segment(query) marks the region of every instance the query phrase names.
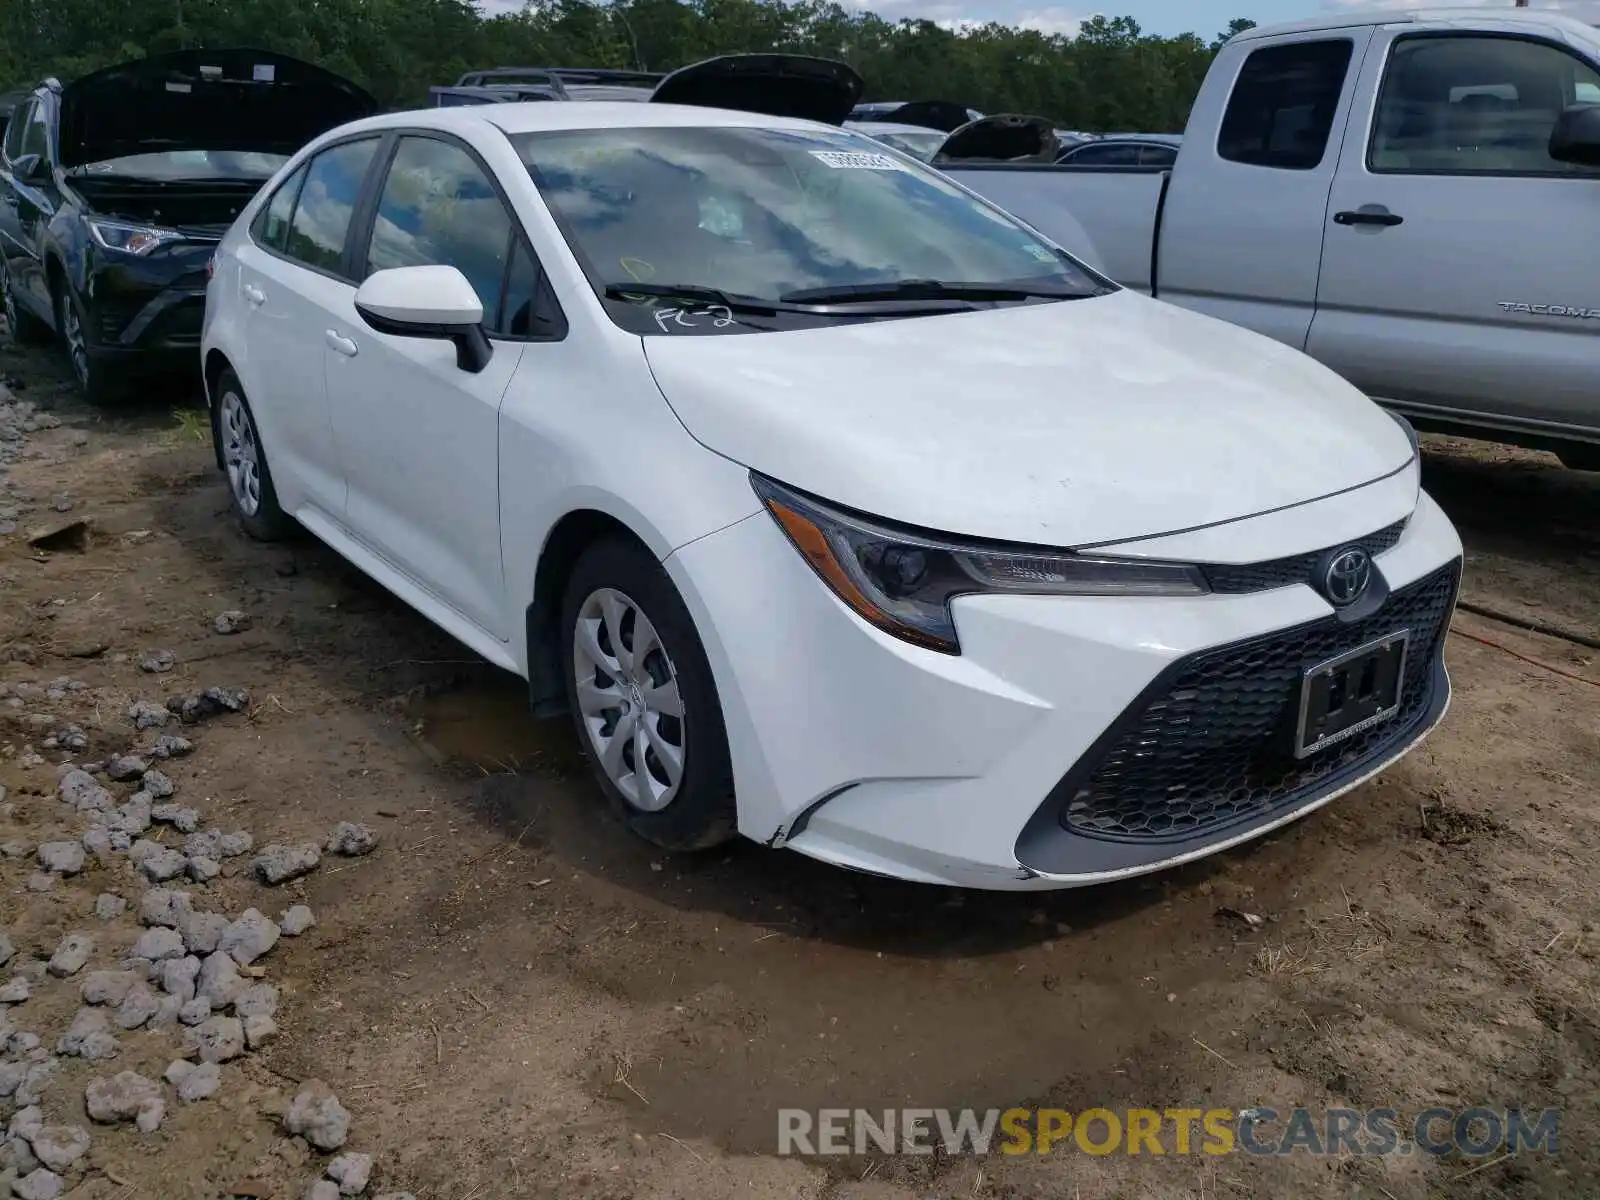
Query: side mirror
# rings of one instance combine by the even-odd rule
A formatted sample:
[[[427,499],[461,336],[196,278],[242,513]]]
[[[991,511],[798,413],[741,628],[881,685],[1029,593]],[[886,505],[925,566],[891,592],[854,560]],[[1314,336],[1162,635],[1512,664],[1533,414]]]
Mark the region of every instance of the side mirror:
[[[1549,156],[1557,161],[1585,166],[1600,166],[1600,104],[1579,104],[1567,108],[1562,112],[1550,137],[1548,150]]]
[[[394,336],[448,340],[455,344],[458,368],[473,373],[482,372],[493,356],[493,348],[482,326],[483,306],[471,284],[456,267],[440,265],[383,269],[370,276],[357,291],[354,304],[362,319],[375,331]]]
[[[12,170],[15,177],[25,184],[42,184],[50,181],[50,173],[48,165],[39,154],[26,154],[12,160]]]

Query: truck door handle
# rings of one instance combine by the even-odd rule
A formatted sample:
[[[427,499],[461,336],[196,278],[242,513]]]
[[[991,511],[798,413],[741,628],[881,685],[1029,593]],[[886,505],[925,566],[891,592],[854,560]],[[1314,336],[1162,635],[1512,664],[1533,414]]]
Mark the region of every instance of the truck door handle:
[[[259,306],[265,303],[267,298],[265,293],[257,287],[251,284],[244,284],[241,290],[247,301],[253,306]]]
[[[1404,218],[1378,205],[1369,205],[1360,209],[1336,212],[1333,219],[1335,223],[1344,226],[1368,226],[1391,227],[1401,224]]]
[[[358,353],[358,346],[354,341],[339,334],[333,329],[325,330],[325,338],[330,348],[344,356],[354,358]]]

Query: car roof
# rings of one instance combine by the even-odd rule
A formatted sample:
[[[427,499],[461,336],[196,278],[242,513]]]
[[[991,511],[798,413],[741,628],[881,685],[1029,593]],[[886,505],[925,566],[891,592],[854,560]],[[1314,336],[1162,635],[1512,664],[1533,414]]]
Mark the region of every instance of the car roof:
[[[1379,7],[1330,11],[1322,16],[1255,27],[1235,35],[1233,41],[1250,41],[1292,34],[1380,25],[1459,20],[1477,25],[1490,20],[1499,26],[1511,23],[1542,27],[1578,34],[1581,39],[1592,44],[1600,40],[1595,27],[1578,18],[1548,9],[1516,8],[1507,3],[1505,7],[1480,7],[1450,6],[1409,8]]]
[[[1094,140],[1096,144],[1123,142],[1136,142],[1151,143],[1175,147],[1181,145],[1183,135],[1154,133],[1107,133]]]
[[[844,128],[853,129],[869,134],[880,133],[890,133],[928,135],[941,138],[948,136],[941,131],[921,126],[887,122],[846,120]]]
[[[546,131],[617,128],[674,127],[758,127],[816,131],[835,130],[839,128],[812,121],[732,110],[671,104],[606,101],[576,103],[514,102],[456,107],[412,109],[384,114],[345,126],[344,131],[401,127],[433,128],[461,134],[491,126],[509,135]]]

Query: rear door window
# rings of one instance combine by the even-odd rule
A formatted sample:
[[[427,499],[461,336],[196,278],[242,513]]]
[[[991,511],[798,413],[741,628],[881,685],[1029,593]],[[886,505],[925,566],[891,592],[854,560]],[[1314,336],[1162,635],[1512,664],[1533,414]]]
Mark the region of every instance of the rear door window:
[[[345,245],[357,202],[379,139],[374,137],[336,145],[310,159],[292,216],[284,252],[290,259],[324,272],[344,277]]]
[[[258,218],[252,233],[259,244],[284,254],[286,248],[293,210],[306,176],[306,168],[302,167],[297,171],[276,190]]]
[[[1348,38],[1274,45],[1251,52],[1243,64],[1224,115],[1218,139],[1218,154],[1223,158],[1237,163],[1286,170],[1312,170],[1322,164],[1354,49]]]

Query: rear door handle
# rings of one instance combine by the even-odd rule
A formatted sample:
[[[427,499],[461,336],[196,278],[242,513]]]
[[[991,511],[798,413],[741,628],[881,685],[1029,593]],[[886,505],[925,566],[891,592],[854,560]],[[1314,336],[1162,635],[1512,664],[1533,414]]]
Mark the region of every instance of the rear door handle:
[[[1335,223],[1344,226],[1367,226],[1390,227],[1403,223],[1404,217],[1391,212],[1381,205],[1369,205],[1356,210],[1339,211],[1333,217]]]
[[[265,293],[257,287],[251,284],[246,284],[242,286],[242,294],[251,305],[258,306],[264,304],[267,298]]]
[[[358,346],[354,341],[341,335],[334,330],[330,329],[325,331],[325,338],[328,346],[341,355],[353,358],[358,354]]]

